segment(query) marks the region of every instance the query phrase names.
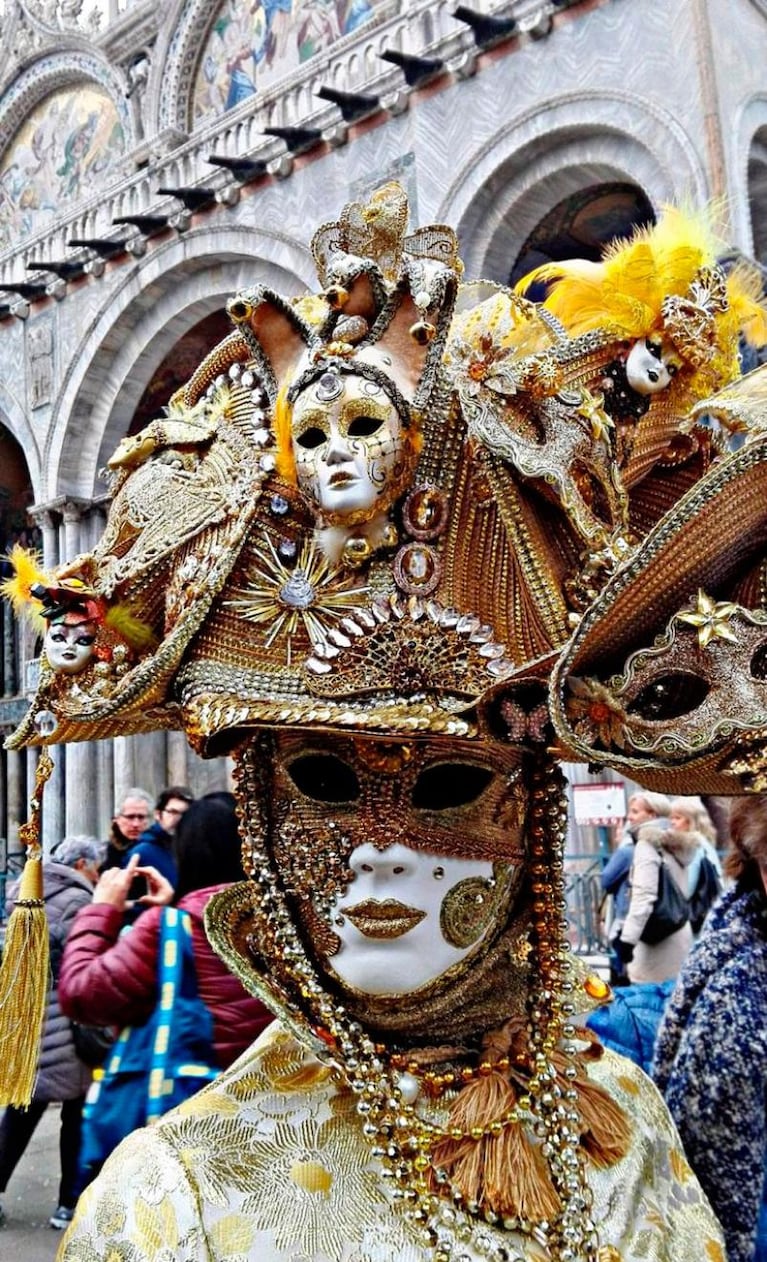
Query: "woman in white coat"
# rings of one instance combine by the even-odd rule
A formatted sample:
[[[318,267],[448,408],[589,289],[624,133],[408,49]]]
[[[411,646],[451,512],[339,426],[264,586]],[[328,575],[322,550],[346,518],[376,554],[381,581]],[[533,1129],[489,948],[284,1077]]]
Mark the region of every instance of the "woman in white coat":
[[[649,824],[639,830],[631,873],[631,894],[628,912],[615,947],[620,957],[627,965],[630,982],[664,982],[676,977],[692,945],[693,935],[689,921],[658,943],[652,945],[640,940],[658,899],[661,865],[665,863],[668,871],[683,895],[688,896],[689,867],[699,850],[698,834]]]

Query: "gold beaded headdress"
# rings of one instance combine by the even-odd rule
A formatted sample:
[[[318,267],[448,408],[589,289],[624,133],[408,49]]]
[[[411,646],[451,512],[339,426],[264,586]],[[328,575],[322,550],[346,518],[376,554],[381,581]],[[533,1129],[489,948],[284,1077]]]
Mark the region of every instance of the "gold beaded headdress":
[[[675,414],[660,443],[638,445],[629,412],[615,419],[601,386],[615,333],[594,328],[570,339],[550,313],[497,286],[461,286],[454,234],[439,225],[407,236],[403,190],[389,185],[320,230],[313,245],[322,291],[291,302],[260,286],[237,296],[228,305],[236,330],[212,351],[163,416],[121,444],[112,460],[114,500],[100,545],[46,580],[58,591],[75,582],[96,595],[107,617],[116,608],[156,640],[130,641],[105,661],[94,656],[75,677],[63,677],[44,661],[36,698],[10,746],[92,738],[179,727],[202,754],[233,753],[251,880],[215,904],[209,927],[214,943],[244,983],[262,993],[305,1042],[359,1082],[372,1142],[386,1135],[384,1158],[408,1192],[412,1215],[440,1260],[450,1256],[435,1226],[449,1196],[465,1218],[534,1232],[553,1257],[567,1257],[568,1240],[593,1256],[582,1162],[616,1162],[629,1142],[624,1118],[582,1069],[571,1017],[585,996],[568,957],[563,915],[565,811],[562,779],[550,756],[546,687],[553,668],[585,611],[651,525],[717,454],[711,431]],[[280,817],[280,737],[286,732],[349,737],[353,757],[388,778],[413,742],[505,764],[515,748],[530,783],[526,805],[518,806],[511,768],[502,810],[525,812],[528,864],[513,916],[506,869],[489,899],[497,922],[471,963],[409,1008],[405,1027],[384,1010],[347,1007],[311,954],[296,918],[304,871],[325,862],[327,882],[343,880],[344,844],[324,818],[323,855],[294,821]],[[322,446],[342,404],[346,439],[372,391],[388,438],[351,435],[373,491],[367,505],[327,509],[291,472],[294,412],[311,396]],[[427,1121],[408,1103],[405,1077],[432,1062],[448,1067],[432,1076],[435,1093],[461,1079],[448,1122]],[[511,1011],[500,1032],[496,980]],[[296,847],[282,864],[275,854],[276,839]],[[458,1042],[434,1047],[441,1027]],[[505,856],[507,869],[519,861],[517,841]],[[735,368],[728,360],[716,385],[725,385]],[[578,1113],[559,1109],[563,1091]]]
[[[740,451],[716,465],[684,495],[607,584],[597,603],[587,613],[554,671],[550,706],[563,757],[619,767],[647,787],[673,794],[700,791],[715,794],[735,794],[746,788],[764,791],[767,764],[763,751],[767,717],[767,605],[765,601],[765,554],[767,550],[767,441],[763,429],[752,429]],[[767,371],[761,367],[705,406],[712,413],[725,411],[731,427],[753,425],[756,401],[764,396]]]

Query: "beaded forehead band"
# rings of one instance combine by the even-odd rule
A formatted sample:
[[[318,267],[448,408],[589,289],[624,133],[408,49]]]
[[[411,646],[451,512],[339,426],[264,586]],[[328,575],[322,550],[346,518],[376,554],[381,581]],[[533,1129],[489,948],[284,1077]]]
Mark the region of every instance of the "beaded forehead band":
[[[360,359],[346,359],[331,355],[323,355],[320,361],[305,368],[291,385],[287,393],[288,402],[293,404],[302,393],[317,382],[316,393],[321,402],[329,402],[342,394],[343,388],[341,379],[345,377],[358,377],[375,385],[390,398],[400,417],[403,427],[408,428],[413,422],[411,408],[399,389],[385,370]]]

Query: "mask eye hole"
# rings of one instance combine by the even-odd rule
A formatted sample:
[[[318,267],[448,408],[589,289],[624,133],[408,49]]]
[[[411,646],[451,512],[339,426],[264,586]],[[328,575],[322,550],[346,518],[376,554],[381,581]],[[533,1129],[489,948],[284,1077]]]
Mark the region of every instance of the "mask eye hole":
[[[653,338],[647,338],[645,341],[646,350],[656,359],[661,360],[662,356],[662,344],[660,340]]]
[[[698,676],[680,672],[665,675],[649,684],[638,694],[627,708],[629,714],[634,714],[646,720],[658,722],[683,716],[698,708],[702,704],[709,692],[709,684]]]
[[[318,753],[309,753],[298,757],[288,766],[288,772],[294,784],[304,796],[318,802],[339,803],[356,801],[360,795],[360,786],[354,769],[335,755]]]
[[[310,426],[298,435],[295,440],[298,445],[306,449],[313,449],[322,445],[326,440],[326,435],[322,429],[318,426]]]
[[[452,763],[433,766],[426,769],[419,775],[413,789],[412,803],[417,810],[441,811],[466,805],[476,801],[494,778],[494,773],[489,769],[465,763]]]
[[[364,437],[370,437],[378,431],[383,423],[382,418],[365,415],[361,415],[354,418],[350,423],[348,427],[348,435],[353,438]]]
[[[763,680],[767,680],[767,642],[758,648],[753,655],[750,664],[750,673],[753,678]]]

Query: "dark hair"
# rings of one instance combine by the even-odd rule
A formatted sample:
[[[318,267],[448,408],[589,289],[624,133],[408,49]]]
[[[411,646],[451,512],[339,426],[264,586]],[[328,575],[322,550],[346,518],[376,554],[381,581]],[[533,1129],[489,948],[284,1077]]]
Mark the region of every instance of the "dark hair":
[[[750,794],[733,799],[730,810],[730,844],[723,864],[726,875],[736,880],[742,888],[762,888],[761,869],[767,870],[767,794]]]
[[[179,873],[175,891],[175,900],[192,891],[214,885],[239,881],[244,879],[241,857],[241,843],[236,815],[232,807],[218,800],[201,800],[192,803],[181,818],[173,839],[173,852]]]
[[[164,788],[160,793],[155,804],[155,811],[162,811],[166,808],[169,801],[173,799],[178,799],[190,804],[194,802],[194,796],[191,790],[186,786],[175,785]]]
[[[204,794],[200,800],[205,801],[219,801],[229,806],[234,810],[236,806],[235,794],[227,790],[215,790]]]

